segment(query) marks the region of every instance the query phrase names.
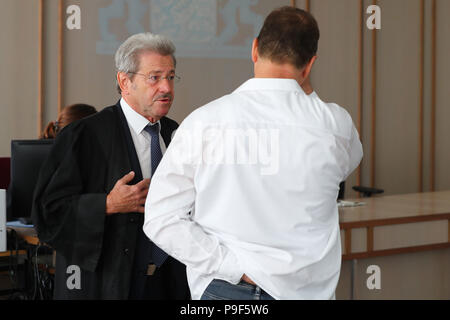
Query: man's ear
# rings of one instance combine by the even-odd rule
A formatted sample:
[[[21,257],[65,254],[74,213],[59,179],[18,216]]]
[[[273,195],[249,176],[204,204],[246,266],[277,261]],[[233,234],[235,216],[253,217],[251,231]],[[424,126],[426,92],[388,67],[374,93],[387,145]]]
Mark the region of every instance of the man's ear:
[[[315,57],[314,55],[304,68],[302,72],[302,75],[303,79],[306,79],[309,75],[311,71],[312,67],[314,63],[317,58],[317,54]]]
[[[128,88],[130,84],[130,80],[126,73],[122,72],[118,72],[117,75],[117,82],[121,90],[122,94],[128,94]]]
[[[252,59],[253,63],[256,63],[258,59],[258,41],[256,37],[253,41],[252,46]]]

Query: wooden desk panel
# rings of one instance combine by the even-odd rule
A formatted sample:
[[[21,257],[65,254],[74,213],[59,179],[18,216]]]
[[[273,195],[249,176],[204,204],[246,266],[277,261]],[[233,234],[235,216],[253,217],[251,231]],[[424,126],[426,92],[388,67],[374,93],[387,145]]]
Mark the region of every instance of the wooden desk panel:
[[[365,202],[366,206],[350,207],[343,207],[339,208],[340,221],[340,228],[345,232],[343,260],[396,254],[444,248],[450,247],[450,191],[442,191],[440,192],[433,192],[358,199],[357,201]],[[429,222],[430,221],[442,221],[442,223],[447,223],[447,241],[422,245],[417,245],[399,248],[388,248],[381,250],[374,250],[374,233],[379,228],[385,226],[389,226],[413,223]],[[366,228],[366,251],[354,253],[352,250],[352,229],[357,229],[360,228]]]
[[[370,226],[372,222],[378,222],[388,220],[398,220],[415,222],[416,221],[428,221],[435,220],[434,217],[441,219],[450,219],[450,191],[443,191],[441,192],[435,192],[411,194],[389,196],[359,199],[355,200],[365,202],[366,206],[350,207],[345,207],[339,208],[340,220],[341,225],[349,225],[352,223],[358,223],[363,222]]]
[[[1,252],[0,253],[0,257],[6,257],[18,255],[26,255],[27,251],[25,250],[11,250],[13,251],[7,250],[9,251]]]

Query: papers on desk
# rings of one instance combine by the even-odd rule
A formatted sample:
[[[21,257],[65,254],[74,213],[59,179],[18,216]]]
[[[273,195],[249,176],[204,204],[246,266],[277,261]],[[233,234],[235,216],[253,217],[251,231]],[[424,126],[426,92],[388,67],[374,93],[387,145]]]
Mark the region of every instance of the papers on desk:
[[[350,201],[338,200],[338,207],[352,207],[363,206],[367,204],[364,202]]]
[[[31,228],[35,227],[31,224],[24,224],[19,221],[9,221],[11,222],[7,222],[6,225],[7,227],[11,227],[26,228]]]

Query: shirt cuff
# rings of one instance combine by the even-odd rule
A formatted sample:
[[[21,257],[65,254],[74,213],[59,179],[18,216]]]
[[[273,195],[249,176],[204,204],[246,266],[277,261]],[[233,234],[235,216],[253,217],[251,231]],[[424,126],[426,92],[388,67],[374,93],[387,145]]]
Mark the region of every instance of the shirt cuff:
[[[241,268],[239,261],[234,253],[227,248],[226,249],[226,253],[223,261],[219,269],[218,276],[217,278],[224,280],[233,284],[238,284],[244,274]]]

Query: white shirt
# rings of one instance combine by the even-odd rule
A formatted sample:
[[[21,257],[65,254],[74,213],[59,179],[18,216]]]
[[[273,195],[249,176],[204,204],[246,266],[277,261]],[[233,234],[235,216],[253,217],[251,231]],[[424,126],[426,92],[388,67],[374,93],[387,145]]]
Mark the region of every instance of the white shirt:
[[[340,272],[341,250],[337,203],[339,185],[358,165],[362,157],[362,147],[350,115],[338,105],[324,103],[315,95],[308,97],[294,79],[258,79],[247,80],[235,91],[196,110],[183,121],[153,177],[146,202],[144,232],[161,248],[187,266],[188,281],[193,299],[199,299],[212,279],[220,279],[236,284],[244,273],[275,299],[333,299]]]
[[[120,104],[123,112],[127,121],[128,125],[137,155],[140,165],[143,179],[150,178],[152,173],[151,172],[151,154],[150,150],[151,142],[151,135],[143,129],[149,124],[154,125],[148,120],[144,117],[131,108],[125,100],[121,97]],[[166,146],[160,133],[159,135],[160,145],[162,153],[163,154],[166,152]],[[161,125],[159,125],[159,130],[161,129]],[[160,122],[158,120],[155,124]]]

